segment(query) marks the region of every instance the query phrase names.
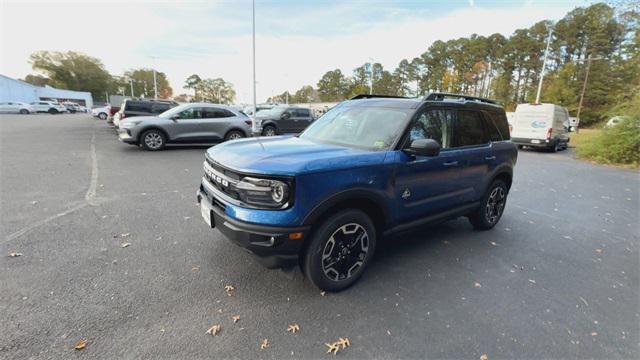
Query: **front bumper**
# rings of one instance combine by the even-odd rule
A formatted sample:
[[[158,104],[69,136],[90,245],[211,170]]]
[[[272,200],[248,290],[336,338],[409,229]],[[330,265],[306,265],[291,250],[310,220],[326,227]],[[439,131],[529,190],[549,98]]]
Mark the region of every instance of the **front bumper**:
[[[122,129],[117,129],[118,137],[119,140],[125,143],[132,144],[137,144],[137,140],[133,135],[132,137],[132,132],[128,129],[124,129],[120,128]]]
[[[225,237],[238,246],[253,254],[261,264],[268,268],[278,268],[294,266],[298,263],[299,253],[303,246],[305,237],[309,235],[310,227],[306,226],[300,227],[279,227],[250,223],[235,219],[225,213],[223,203],[213,197],[202,184],[197,192],[197,202],[205,209],[203,216],[208,212],[210,217],[211,227],[219,230]],[[303,233],[302,238],[295,240],[288,239],[291,233]]]
[[[557,140],[551,139],[539,139],[519,138],[511,138],[512,143],[525,146],[543,148],[549,148],[554,146],[556,141]]]

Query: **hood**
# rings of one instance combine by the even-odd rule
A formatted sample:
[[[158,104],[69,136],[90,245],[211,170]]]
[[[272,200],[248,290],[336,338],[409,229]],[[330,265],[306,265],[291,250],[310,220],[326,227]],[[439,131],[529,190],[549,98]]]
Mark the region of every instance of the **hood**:
[[[222,143],[207,150],[207,156],[214,161],[226,167],[242,172],[258,174],[292,176],[306,173],[338,170],[383,163],[386,152],[382,151],[369,151],[334,145],[313,142],[299,137],[283,136],[271,137],[250,138]]]

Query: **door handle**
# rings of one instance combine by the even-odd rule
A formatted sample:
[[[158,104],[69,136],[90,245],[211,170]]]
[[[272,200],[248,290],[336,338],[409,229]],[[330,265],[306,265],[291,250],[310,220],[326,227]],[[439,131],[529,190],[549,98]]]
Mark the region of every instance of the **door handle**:
[[[496,158],[496,156],[489,156],[485,157],[485,160],[495,160]]]
[[[443,166],[445,166],[449,167],[456,166],[458,165],[458,161],[451,161],[449,162],[445,162],[444,161]]]

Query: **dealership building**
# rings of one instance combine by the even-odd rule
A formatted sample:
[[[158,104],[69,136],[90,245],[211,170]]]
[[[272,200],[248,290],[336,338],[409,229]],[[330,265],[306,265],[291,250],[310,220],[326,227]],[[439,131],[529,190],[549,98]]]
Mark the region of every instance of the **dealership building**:
[[[43,100],[63,102],[69,101],[74,102],[89,108],[93,108],[93,100],[90,92],[85,92],[59,89],[48,86],[41,87],[30,84],[23,81],[11,78],[0,74],[0,102],[5,102],[12,101],[30,103],[36,101]]]

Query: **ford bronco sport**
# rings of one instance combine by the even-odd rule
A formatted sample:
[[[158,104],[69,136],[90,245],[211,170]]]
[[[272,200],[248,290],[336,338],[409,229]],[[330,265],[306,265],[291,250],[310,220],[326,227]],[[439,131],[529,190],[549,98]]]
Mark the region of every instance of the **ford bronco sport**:
[[[204,164],[204,174],[197,196],[202,215],[209,227],[216,228],[234,243],[254,254],[265,265],[271,268],[299,265],[312,283],[323,290],[338,291],[354,284],[371,261],[378,241],[382,236],[466,215],[475,229],[485,230],[493,228],[502,216],[512,179],[518,151],[510,139],[505,110],[491,100],[455,94],[433,93],[419,99],[364,95],[342,102],[318,119],[299,135],[240,139],[207,149]]]

